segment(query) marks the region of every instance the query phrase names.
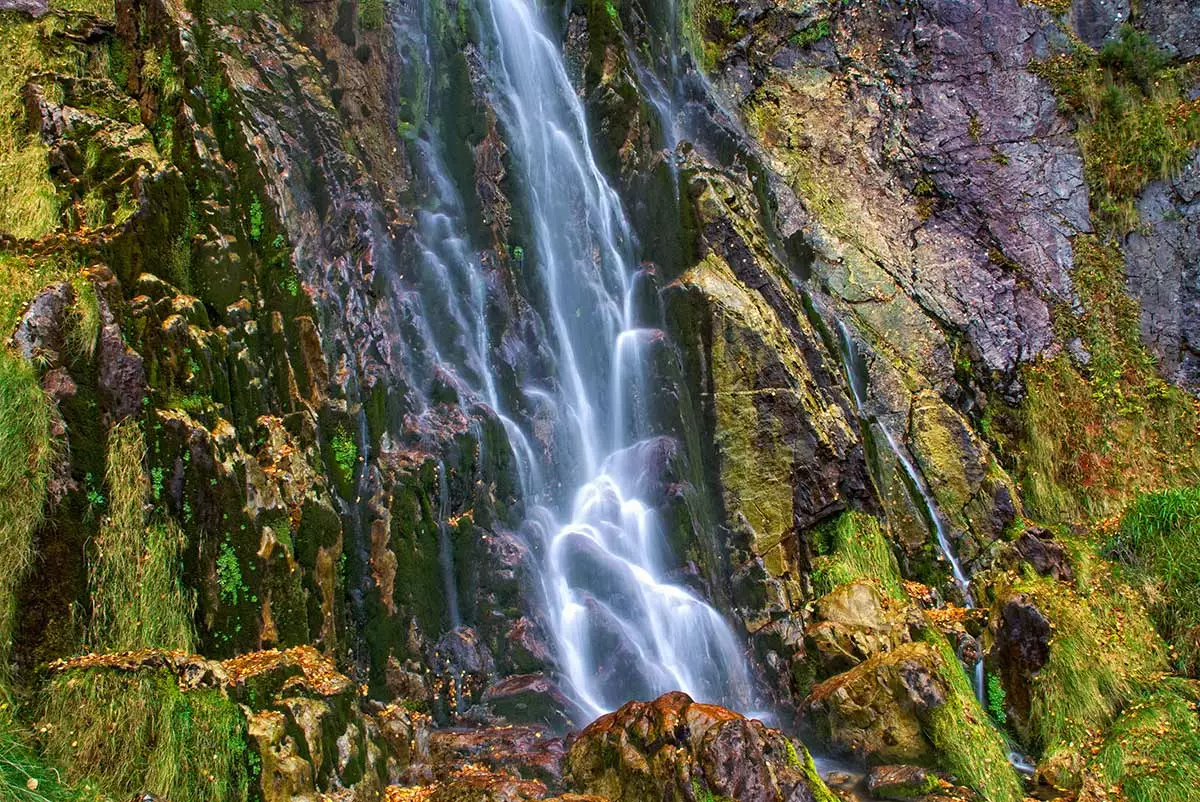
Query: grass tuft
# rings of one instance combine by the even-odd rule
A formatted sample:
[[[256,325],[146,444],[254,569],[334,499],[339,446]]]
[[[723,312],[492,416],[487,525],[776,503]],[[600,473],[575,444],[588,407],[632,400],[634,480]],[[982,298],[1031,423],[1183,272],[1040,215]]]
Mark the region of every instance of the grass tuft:
[[[193,651],[194,643],[192,624],[193,600],[180,581],[180,553],[184,537],[176,524],[169,520],[146,524],[145,507],[149,500],[150,486],[142,466],[146,450],[143,435],[136,421],[128,420],[112,428],[108,436],[106,483],[108,490],[109,513],[96,540],[96,556],[90,575],[92,601],[91,640],[94,647],[116,650],[159,648]]]
[[[1079,43],[1069,52],[1032,65],[1032,69],[1052,84],[1063,108],[1080,122],[1078,133],[1095,214],[1104,229],[1116,234],[1126,233],[1137,224],[1136,197],[1147,183],[1172,176],[1181,169],[1200,140],[1200,102],[1188,99],[1187,93],[1196,76],[1196,65],[1168,66],[1168,60],[1145,33],[1125,25],[1117,38],[1107,43],[1099,53]]]
[[[1098,562],[1090,566],[1084,590],[1041,577],[1025,578],[1014,583],[1012,591],[1027,594],[1052,624],[1048,663],[1034,677],[1030,703],[1029,734],[1031,745],[1042,753],[1043,761],[1054,760],[1068,766],[1082,766],[1082,750],[1093,734],[1108,726],[1122,706],[1166,668],[1166,652],[1142,604],[1131,589],[1115,580],[1106,564]]]
[[[12,632],[16,589],[30,563],[33,533],[42,520],[44,503],[54,449],[51,431],[52,409],[39,384],[34,368],[18,356],[0,346],[0,665],[6,665]]]
[[[844,512],[813,530],[812,535],[817,553],[811,578],[815,595],[823,596],[838,586],[859,579],[870,579],[879,582],[885,594],[895,599],[903,600],[907,598],[899,579],[900,571],[895,556],[878,520],[868,514],[853,510]]]
[[[1200,485],[1143,495],[1133,502],[1123,515],[1116,533],[1109,539],[1106,550],[1131,569],[1132,575],[1146,590],[1151,603],[1152,616],[1161,633],[1172,645],[1177,654],[1176,668],[1195,677],[1200,673]]]
[[[48,686],[43,714],[38,726],[48,758],[68,768],[67,779],[76,783],[91,782],[100,786],[110,797],[124,798],[146,791],[173,802],[231,802],[247,798],[247,750],[244,720],[236,705],[219,691],[210,689],[181,691],[173,675],[163,670],[123,673],[102,669],[81,669],[58,675]]]
[[[1200,699],[1200,686],[1193,682],[1171,677],[1147,695],[1138,698],[1120,716],[1106,735],[1089,773],[1100,777],[1108,787],[1120,787],[1120,798],[1128,802],[1189,802],[1195,798],[1200,784],[1200,719],[1196,706]]]

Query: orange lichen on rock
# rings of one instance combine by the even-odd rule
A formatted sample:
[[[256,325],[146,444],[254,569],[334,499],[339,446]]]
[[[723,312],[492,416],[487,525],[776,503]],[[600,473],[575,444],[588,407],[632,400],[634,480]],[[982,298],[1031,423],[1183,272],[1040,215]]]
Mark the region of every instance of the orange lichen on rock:
[[[351,681],[337,670],[332,660],[310,645],[303,645],[284,650],[272,649],[249,653],[226,660],[221,664],[228,675],[230,684],[237,684],[245,680],[282,667],[296,666],[302,671],[306,684],[316,693],[323,696],[332,696],[346,691],[351,686]]]

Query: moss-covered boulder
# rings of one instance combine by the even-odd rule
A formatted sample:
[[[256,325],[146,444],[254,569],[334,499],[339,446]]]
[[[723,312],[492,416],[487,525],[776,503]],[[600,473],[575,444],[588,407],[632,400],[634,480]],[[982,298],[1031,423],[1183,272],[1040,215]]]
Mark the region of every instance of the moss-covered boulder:
[[[674,692],[647,703],[632,702],[590,724],[576,739],[567,756],[568,783],[578,790],[606,797],[614,802],[686,802],[706,794],[748,802],[767,802],[781,799],[812,802],[831,802],[833,797],[820,778],[805,747],[797,745],[780,732],[724,708],[694,702],[686,694]]]

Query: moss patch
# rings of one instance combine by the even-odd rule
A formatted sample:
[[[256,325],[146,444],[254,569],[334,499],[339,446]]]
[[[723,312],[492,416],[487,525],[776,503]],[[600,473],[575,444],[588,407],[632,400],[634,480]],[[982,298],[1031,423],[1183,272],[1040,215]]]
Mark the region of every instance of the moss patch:
[[[1006,739],[991,723],[980,705],[950,642],[939,632],[931,629],[924,632],[924,639],[942,655],[941,670],[949,690],[945,704],[933,709],[927,713],[923,722],[925,733],[937,751],[940,764],[960,782],[974,789],[990,802],[1018,802],[1024,798],[1022,782],[1008,761],[1008,749]]]
[[[899,600],[908,600],[900,581],[900,573],[897,560],[878,520],[871,516],[857,511],[847,511],[815,528],[811,534],[817,556],[814,561],[811,577],[814,594],[820,598],[838,586],[859,579],[876,580],[889,597]]]

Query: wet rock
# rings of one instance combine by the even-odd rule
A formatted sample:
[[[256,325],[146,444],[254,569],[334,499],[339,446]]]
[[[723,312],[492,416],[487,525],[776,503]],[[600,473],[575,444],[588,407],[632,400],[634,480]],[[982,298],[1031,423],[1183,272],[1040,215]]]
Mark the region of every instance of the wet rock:
[[[0,11],[12,11],[25,14],[31,17],[36,18],[43,16],[49,11],[49,5],[47,0],[0,0]]]
[[[1049,661],[1051,630],[1050,622],[1025,594],[1016,594],[997,603],[991,626],[994,643],[987,658],[1003,683],[1008,716],[1019,732],[1028,721],[1033,690],[1032,685],[1035,675]]]
[[[899,762],[930,763],[934,757],[931,745],[923,734],[921,717],[926,711],[944,704],[948,690],[941,675],[942,657],[925,643],[909,643],[869,659],[849,671],[834,677],[813,688],[804,706],[834,748],[871,763]]]
[[[814,603],[813,621],[805,631],[807,643],[817,654],[827,676],[844,671],[880,652],[885,652],[911,640],[907,611],[893,603],[886,603],[876,584],[868,581],[857,581],[840,586]]]
[[[828,793],[802,745],[798,747],[777,731],[725,709],[693,702],[687,695],[675,691],[650,702],[632,702],[592,723],[574,740],[567,757],[567,777],[573,789],[605,796],[613,802],[680,802],[693,799],[697,788],[742,802],[811,801]]]
[[[435,699],[452,715],[464,714],[468,707],[479,702],[484,691],[496,675],[495,662],[489,649],[478,637],[475,631],[468,627],[461,627],[445,634],[435,646],[431,664],[434,680]]]
[[[1129,20],[1131,8],[1130,0],[1074,0],[1068,13],[1067,20],[1078,37],[1089,46],[1098,49],[1121,25]]]
[[[439,775],[468,763],[480,764],[492,770],[506,772],[518,777],[537,780],[554,785],[561,780],[565,750],[563,739],[557,736],[547,727],[522,725],[465,729],[457,728],[435,731],[429,737],[429,759],[435,774]]]
[[[1139,21],[1151,35],[1158,45],[1174,57],[1188,59],[1200,54],[1200,6],[1190,0],[1159,0],[1158,2],[1150,3],[1141,8]]]
[[[513,723],[542,723],[564,731],[570,726],[572,705],[559,688],[546,676],[539,674],[528,674],[508,677],[489,686],[483,694],[482,701],[496,716]]]
[[[906,800],[926,795],[939,787],[940,782],[933,772],[919,766],[907,765],[885,765],[872,768],[867,776],[867,789],[872,796],[879,799]]]

